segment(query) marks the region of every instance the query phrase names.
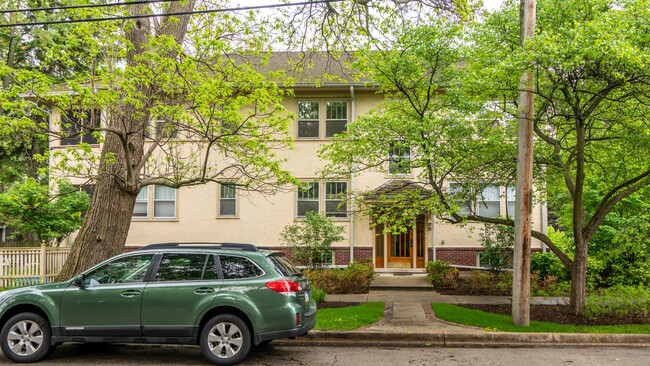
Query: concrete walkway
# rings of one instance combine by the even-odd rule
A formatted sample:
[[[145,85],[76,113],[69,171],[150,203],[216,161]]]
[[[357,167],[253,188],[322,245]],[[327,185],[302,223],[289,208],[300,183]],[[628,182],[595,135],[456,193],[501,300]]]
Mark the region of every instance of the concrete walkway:
[[[419,303],[426,302],[430,303],[434,302],[439,303],[462,304],[511,304],[511,297],[507,296],[469,296],[441,295],[432,290],[426,291],[414,291],[410,290],[406,291],[394,290],[372,290],[367,294],[356,294],[342,295],[328,294],[325,301],[360,302],[383,302],[387,303],[402,302],[410,302]],[[568,299],[561,297],[533,297],[531,303],[535,305],[561,305],[568,304]]]

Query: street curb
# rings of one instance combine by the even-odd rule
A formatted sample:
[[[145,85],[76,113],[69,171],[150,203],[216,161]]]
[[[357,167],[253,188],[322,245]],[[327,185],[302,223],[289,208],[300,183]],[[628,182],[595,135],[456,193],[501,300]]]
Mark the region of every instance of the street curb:
[[[352,331],[312,331],[308,335],[292,340],[287,339],[275,340],[272,345],[301,346],[349,346],[392,347],[396,346],[407,347],[473,347],[482,348],[505,347],[572,347],[576,346],[585,347],[650,347],[650,334],[587,334],[565,333],[517,333],[495,332],[470,333],[452,332],[420,333],[396,332]]]

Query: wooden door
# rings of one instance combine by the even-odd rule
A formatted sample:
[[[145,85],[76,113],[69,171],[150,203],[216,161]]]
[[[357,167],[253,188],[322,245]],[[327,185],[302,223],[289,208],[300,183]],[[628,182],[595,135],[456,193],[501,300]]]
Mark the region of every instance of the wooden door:
[[[377,225],[375,228],[375,268],[384,268],[384,240],[383,225]]]
[[[409,229],[406,233],[394,234],[391,233],[387,234],[387,241],[389,245],[388,258],[389,267],[398,268],[412,268],[412,256],[413,252],[412,247],[412,229]]]

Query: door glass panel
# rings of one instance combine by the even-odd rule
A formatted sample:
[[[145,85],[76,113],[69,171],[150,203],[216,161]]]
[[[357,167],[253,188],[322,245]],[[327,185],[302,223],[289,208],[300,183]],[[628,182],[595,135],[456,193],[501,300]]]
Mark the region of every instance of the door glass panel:
[[[154,281],[186,281],[199,280],[201,279],[206,260],[207,255],[203,254],[169,253],[163,255]]]
[[[89,285],[94,285],[116,283],[124,283],[143,282],[148,268],[152,258],[152,254],[138,255],[120,258],[104,265],[84,275],[84,284]]]

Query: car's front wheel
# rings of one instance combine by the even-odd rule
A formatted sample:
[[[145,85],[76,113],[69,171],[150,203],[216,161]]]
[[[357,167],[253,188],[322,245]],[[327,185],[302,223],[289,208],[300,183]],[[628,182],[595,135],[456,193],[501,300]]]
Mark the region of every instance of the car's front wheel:
[[[9,319],[5,324],[0,333],[0,346],[5,356],[14,362],[25,363],[36,362],[48,355],[51,347],[51,330],[49,322],[40,315],[33,313],[20,313]]]
[[[252,337],[249,329],[245,322],[237,316],[229,314],[222,314],[214,317],[208,321],[201,332],[200,341],[202,351],[205,357],[214,364],[221,365],[232,365],[240,362],[246,357],[250,350]]]

